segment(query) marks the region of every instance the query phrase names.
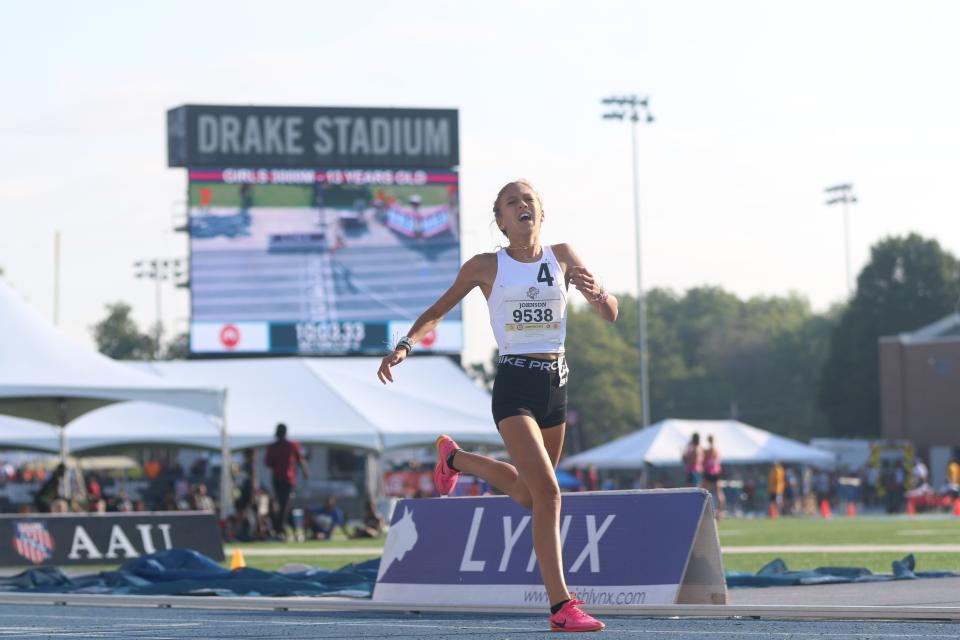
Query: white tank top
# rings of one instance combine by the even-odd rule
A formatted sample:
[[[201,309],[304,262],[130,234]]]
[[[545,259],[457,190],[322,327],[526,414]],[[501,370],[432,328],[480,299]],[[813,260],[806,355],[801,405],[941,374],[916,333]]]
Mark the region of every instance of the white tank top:
[[[566,311],[567,297],[565,276],[551,248],[543,245],[541,259],[530,263],[520,262],[510,257],[504,248],[497,252],[497,272],[490,297],[487,301],[491,325],[498,344],[500,355],[512,355],[532,353],[563,353],[566,328]]]

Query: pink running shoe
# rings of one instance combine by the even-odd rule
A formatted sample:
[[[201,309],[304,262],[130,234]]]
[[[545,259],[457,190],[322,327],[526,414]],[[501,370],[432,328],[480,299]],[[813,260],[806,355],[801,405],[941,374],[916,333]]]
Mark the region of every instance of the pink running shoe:
[[[605,628],[605,624],[582,611],[578,606],[586,603],[576,599],[575,594],[569,599],[558,612],[550,616],[551,631],[574,632],[583,632],[598,631]]]
[[[446,435],[440,435],[436,441],[438,461],[434,471],[433,477],[436,489],[443,496],[449,495],[455,487],[460,475],[460,473],[450,468],[447,463],[447,459],[451,453],[459,448],[457,444],[453,439]]]

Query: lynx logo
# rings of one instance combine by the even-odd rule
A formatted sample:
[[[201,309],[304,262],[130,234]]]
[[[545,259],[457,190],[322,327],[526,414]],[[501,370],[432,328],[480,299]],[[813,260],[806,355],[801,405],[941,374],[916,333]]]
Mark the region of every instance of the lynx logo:
[[[391,525],[389,543],[385,546],[379,572],[378,579],[385,575],[390,566],[397,561],[402,561],[407,552],[411,551],[418,542],[418,534],[411,509],[405,507],[402,517],[395,523]]]
[[[596,515],[586,513],[584,520],[586,540],[582,549],[564,549],[564,551],[578,553],[568,571],[572,574],[578,572],[586,565],[591,573],[600,573],[600,540],[616,518],[615,514],[608,514],[598,527]],[[501,517],[503,532],[503,545],[497,569],[500,574],[506,572],[514,549],[531,520],[531,516],[523,515],[514,528],[512,515]],[[483,572],[486,567],[486,560],[472,559],[483,519],[484,507],[476,507],[474,512],[460,564],[460,572]],[[565,515],[562,521],[560,534],[561,546],[565,546],[573,515]],[[531,551],[525,569],[527,573],[533,572],[536,562],[535,552]]]
[[[45,524],[41,522],[20,522],[15,524],[15,533],[13,545],[17,553],[31,562],[38,565],[52,556],[55,546],[54,540],[48,531]]]
[[[530,287],[527,292],[527,296],[531,299],[535,299],[539,296],[540,290],[536,287]]]

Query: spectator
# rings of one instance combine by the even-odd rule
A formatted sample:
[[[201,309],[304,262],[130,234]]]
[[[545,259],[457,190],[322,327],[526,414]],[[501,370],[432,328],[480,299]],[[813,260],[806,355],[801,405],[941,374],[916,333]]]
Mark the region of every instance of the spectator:
[[[178,477],[174,483],[174,492],[178,510],[191,510],[191,496],[192,494],[190,484],[182,477]]]
[[[800,493],[799,488],[799,479],[794,468],[785,468],[785,478],[784,501],[785,513],[795,513],[800,510],[797,507],[799,500]]]
[[[351,537],[354,538],[376,538],[381,536],[385,528],[384,520],[378,511],[372,499],[367,498],[362,525],[355,528]]]
[[[133,505],[124,488],[120,488],[117,492],[117,494],[113,501],[113,511],[120,512],[129,512],[133,511]]]
[[[163,467],[161,462],[157,460],[149,460],[143,465],[145,474],[150,480],[156,479],[162,471]]]
[[[43,484],[34,497],[34,504],[38,512],[43,513],[48,513],[53,511],[54,503],[59,500],[63,500],[61,484],[66,474],[66,466],[62,463],[56,467],[54,472]]]
[[[913,488],[916,489],[922,487],[928,483],[928,468],[919,456],[915,459],[912,471],[913,483]]]
[[[782,513],[784,505],[784,495],[786,487],[786,479],[785,470],[783,466],[779,461],[775,461],[769,472],[768,479],[768,491],[770,504],[775,506]]]
[[[894,498],[896,511],[902,511],[904,507],[906,488],[906,471],[904,468],[903,464],[896,464],[893,470],[894,492]]]
[[[309,471],[299,445],[287,439],[287,428],[285,424],[279,423],[275,430],[276,441],[267,448],[265,459],[265,465],[271,469],[274,493],[277,503],[277,510],[274,525],[276,532],[281,538],[285,538],[285,528],[290,518],[291,503],[295,495],[294,491],[297,479],[295,466],[299,467],[305,479],[309,477]]]
[[[240,522],[240,535],[246,539],[251,539],[253,535],[252,531],[256,528],[257,512],[255,500],[258,487],[255,459],[255,451],[252,447],[243,451],[244,460],[242,468],[243,474],[243,479],[240,485],[240,492],[235,504],[235,509]]]
[[[947,465],[947,493],[956,498],[960,493],[960,464],[955,458]]]
[[[862,471],[861,476],[862,498],[865,507],[873,507],[877,502],[877,490],[880,477],[878,466],[866,464]]]
[[[192,463],[189,473],[190,481],[198,481],[202,480],[206,477],[208,470],[208,454],[204,452]]]
[[[703,468],[703,451],[700,445],[700,438],[698,433],[694,431],[682,455],[682,459],[686,475],[686,479],[688,486],[699,487],[701,483]]]
[[[159,507],[160,511],[175,511],[179,510],[175,493],[175,490],[172,483],[161,499]]]
[[[720,453],[715,443],[713,435],[711,434],[707,436],[707,447],[703,453],[703,477],[702,486],[714,495],[717,503],[717,515],[721,514],[725,509],[725,496],[719,486],[719,482],[722,474],[722,466]]]
[[[215,503],[208,493],[208,489],[204,483],[197,483],[193,489],[193,507],[195,510],[213,513],[216,511]]]
[[[825,500],[830,501],[831,495],[831,481],[829,473],[825,470],[820,470],[816,476],[815,481],[815,490],[818,507]]]
[[[273,538],[276,533],[273,527],[273,522],[271,517],[272,505],[271,497],[268,492],[258,487],[255,494],[254,502],[256,515],[254,536],[261,540]]]
[[[87,511],[101,513],[106,512],[106,502],[103,497],[101,484],[98,477],[94,472],[86,476]]]
[[[336,498],[330,495],[325,501],[323,507],[310,509],[311,517],[311,521],[316,539],[327,540],[331,538],[336,527],[340,527],[345,536],[351,537],[346,528],[346,521],[342,510],[336,506]]]

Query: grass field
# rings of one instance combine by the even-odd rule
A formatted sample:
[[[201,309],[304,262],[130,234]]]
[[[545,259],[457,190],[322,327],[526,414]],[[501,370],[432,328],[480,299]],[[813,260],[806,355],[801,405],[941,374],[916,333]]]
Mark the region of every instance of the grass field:
[[[798,545],[859,545],[896,544],[908,547],[912,544],[960,544],[960,518],[919,517],[870,517],[825,519],[820,518],[730,519],[718,521],[722,549],[751,546]],[[246,549],[281,548],[289,550],[290,556],[247,556],[247,565],[269,570],[294,562],[326,568],[333,568],[379,555],[380,540],[351,540],[336,538],[331,541],[314,541],[302,543],[257,543],[226,546],[228,558],[236,546]],[[860,552],[853,550],[839,553],[723,553],[726,570],[754,572],[778,556],[792,569],[811,569],[823,566],[852,566],[865,567],[876,573],[891,573],[891,562],[902,559],[909,552]],[[960,553],[935,551],[914,553],[918,570],[945,570],[960,571]],[[298,555],[299,550],[324,547],[357,548],[357,556],[332,556]],[[373,555],[366,555],[362,549],[369,549]]]
[[[789,517],[774,519],[763,518],[751,519],[729,519],[718,521],[722,547],[766,545],[783,545],[894,544],[960,544],[960,518],[939,516],[879,517],[838,517],[827,520],[821,518]]]
[[[721,520],[719,524],[721,547],[725,550],[746,546],[839,545],[913,545],[960,544],[960,518],[938,516],[892,517],[877,516],[852,518],[838,517],[827,520],[821,518],[739,519]],[[790,569],[812,569],[824,566],[850,566],[865,567],[876,573],[891,573],[891,562],[903,559],[907,552],[861,552],[853,550],[839,553],[767,553],[759,554],[723,553],[725,569],[731,571],[756,571],[776,557],[782,558]],[[917,563],[917,570],[943,570],[960,571],[960,553],[935,551],[914,553]]]
[[[865,567],[876,573],[890,573],[892,561],[902,559],[913,545],[960,544],[960,518],[939,516],[916,516],[912,517],[839,517],[829,520],[819,518],[787,517],[774,520],[765,518],[729,519],[719,521],[720,544],[725,551],[748,546],[837,545],[856,545],[897,544],[908,548],[903,552],[862,552],[854,550],[835,553],[806,552],[802,553],[723,553],[726,570],[754,572],[777,557],[782,558],[790,569],[812,569],[823,566],[850,566]],[[301,543],[259,542],[224,545],[226,558],[223,566],[228,566],[234,550],[240,547],[244,552],[247,566],[273,571],[291,562],[330,569],[380,556],[383,540],[351,540],[337,534],[332,541],[309,541]],[[960,571],[960,553],[941,551],[914,552],[918,570],[943,570]],[[355,549],[350,555],[312,555],[308,551],[325,548]],[[108,567],[73,567],[70,573],[91,572],[117,568],[113,565]],[[257,550],[270,550],[281,555],[257,556]]]

